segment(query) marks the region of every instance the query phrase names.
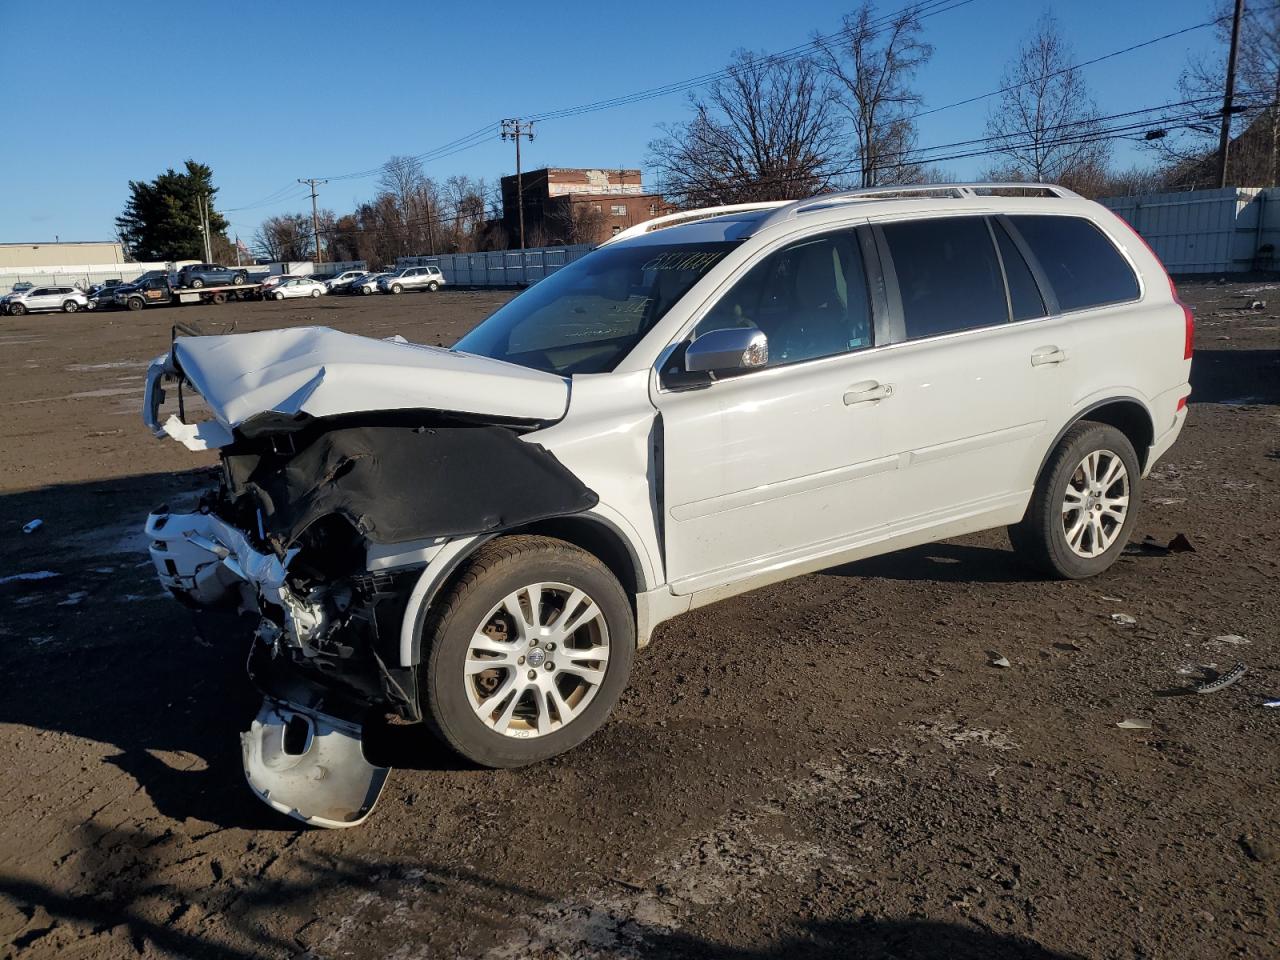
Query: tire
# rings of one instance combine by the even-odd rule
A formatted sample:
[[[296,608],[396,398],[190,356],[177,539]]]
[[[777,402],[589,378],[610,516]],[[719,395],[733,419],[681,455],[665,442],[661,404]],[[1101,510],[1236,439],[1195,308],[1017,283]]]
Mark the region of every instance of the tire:
[[[317,289],[313,289],[310,295],[313,298],[317,298],[321,295],[321,291]]]
[[[12,316],[22,316],[27,313],[27,309],[24,304],[18,303],[9,305],[9,311]]]
[[[62,307],[62,311],[69,314],[77,312],[79,308],[79,306],[77,302],[73,300],[68,300],[63,303]]]
[[[235,285],[242,285],[246,282],[246,278],[244,274],[238,274],[233,275],[232,284]]]
[[[1044,465],[1023,521],[1008,529],[1010,541],[1021,560],[1041,572],[1059,579],[1079,579],[1094,576],[1107,570],[1121,555],[1135,522],[1141,489],[1141,469],[1136,452],[1127,437],[1115,427],[1091,421],[1079,421],[1067,431]]]
[[[281,292],[277,292],[273,294],[273,298],[277,301],[282,301],[285,299],[285,295]]]
[[[127,306],[129,310],[134,311],[142,310],[144,307],[144,301],[140,298],[134,298],[127,299]]]
[[[204,281],[200,278],[196,277],[191,281],[190,286],[194,289],[198,289],[204,287]]]
[[[613,574],[597,558],[563,541],[537,536],[512,536],[495,540],[481,547],[449,587],[433,603],[422,633],[423,655],[419,686],[424,716],[441,739],[463,757],[486,767],[516,767],[543,760],[575,747],[602,726],[626,684],[635,652],[635,629],[630,600]],[[567,600],[581,590],[585,595],[570,613],[582,623],[570,635],[574,644],[556,643],[558,635],[534,634],[542,642],[531,647],[526,641],[530,604],[521,605],[521,621],[503,611],[506,600],[533,586],[544,588],[540,622],[553,630]],[[604,658],[565,658],[566,651],[585,647],[608,650]],[[496,668],[468,673],[467,665],[492,655]],[[487,697],[494,705],[484,719],[481,704]],[[476,648],[477,636],[491,638],[487,648]],[[554,713],[549,698],[571,712],[566,720],[559,705]]]
[[[433,281],[427,284],[427,290],[430,292],[436,292],[439,288],[439,284]]]
[[[360,289],[361,295],[371,295],[375,292],[373,288],[365,287]]]
[[[210,297],[211,303],[220,305],[226,302],[227,296],[224,292],[216,292]]]
[[[390,293],[399,295],[398,294],[402,293],[403,288],[399,283],[393,284],[390,288]]]

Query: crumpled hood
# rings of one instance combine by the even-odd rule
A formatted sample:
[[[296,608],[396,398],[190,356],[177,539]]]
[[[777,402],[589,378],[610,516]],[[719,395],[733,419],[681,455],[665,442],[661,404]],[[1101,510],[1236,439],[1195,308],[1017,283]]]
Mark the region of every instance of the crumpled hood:
[[[232,428],[261,413],[304,414],[319,417],[361,412],[409,409],[428,409],[523,420],[554,421],[565,415],[569,393],[568,381],[556,375],[486,358],[408,343],[402,339],[376,340],[317,326],[255,333],[176,338],[171,358],[208,404],[217,420]]]

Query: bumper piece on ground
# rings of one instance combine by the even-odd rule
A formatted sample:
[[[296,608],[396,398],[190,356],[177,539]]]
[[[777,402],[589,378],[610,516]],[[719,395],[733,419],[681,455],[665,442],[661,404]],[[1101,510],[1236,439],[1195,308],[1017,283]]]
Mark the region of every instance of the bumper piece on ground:
[[[362,751],[362,727],[358,724],[267,698],[249,729],[241,735],[245,774],[253,793],[276,810],[312,825],[327,828],[345,828],[359,825],[370,815],[391,770],[369,764]]]

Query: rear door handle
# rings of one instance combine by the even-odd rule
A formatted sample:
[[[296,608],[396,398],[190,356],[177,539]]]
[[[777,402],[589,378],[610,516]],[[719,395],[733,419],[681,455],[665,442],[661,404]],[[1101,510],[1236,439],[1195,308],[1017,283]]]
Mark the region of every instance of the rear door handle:
[[[846,405],[879,401],[891,397],[894,393],[892,384],[881,384],[876,381],[865,381],[852,385],[845,394],[843,398]]]
[[[1031,364],[1035,366],[1064,363],[1067,359],[1067,355],[1063,350],[1055,346],[1047,346],[1035,349],[1031,356]]]

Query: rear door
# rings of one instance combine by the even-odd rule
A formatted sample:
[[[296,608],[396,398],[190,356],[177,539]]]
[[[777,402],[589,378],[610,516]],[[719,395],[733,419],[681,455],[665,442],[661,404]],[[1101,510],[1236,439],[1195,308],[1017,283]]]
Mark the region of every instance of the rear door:
[[[887,283],[894,343],[884,351],[876,379],[893,391],[884,402],[893,451],[899,459],[892,497],[886,504],[886,518],[903,529],[925,528],[990,511],[1019,509],[1027,494],[1027,486],[1065,402],[1067,380],[1062,368],[1062,320],[1051,316],[1031,269],[1001,225],[982,215],[919,218],[874,226]]]

